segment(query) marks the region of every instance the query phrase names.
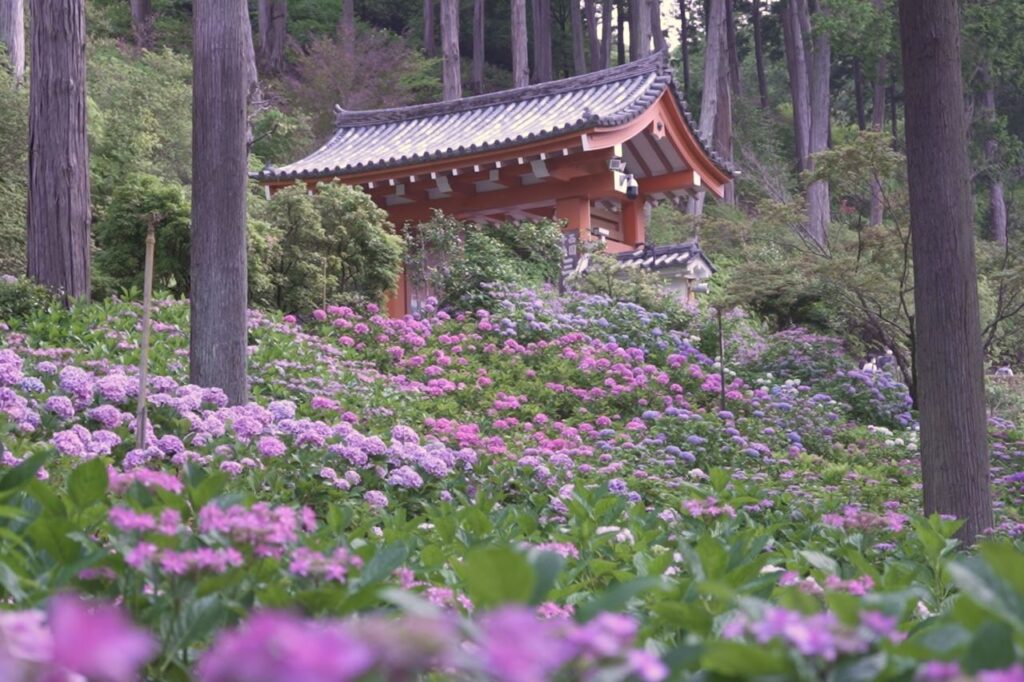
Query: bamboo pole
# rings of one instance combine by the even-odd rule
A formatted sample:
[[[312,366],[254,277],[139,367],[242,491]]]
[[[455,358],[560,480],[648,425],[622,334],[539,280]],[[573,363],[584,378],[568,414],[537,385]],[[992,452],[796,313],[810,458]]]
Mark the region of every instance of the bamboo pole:
[[[149,339],[152,298],[152,287],[154,263],[155,241],[155,231],[157,216],[153,215],[149,219],[146,240],[144,282],[143,316],[140,355],[139,380],[136,428],[136,447],[143,450],[145,446],[147,419],[147,396]]]
[[[726,408],[726,383],[725,360],[725,347],[723,330],[722,311],[721,306],[716,307],[718,329],[719,351],[720,391],[720,407],[723,412]]]

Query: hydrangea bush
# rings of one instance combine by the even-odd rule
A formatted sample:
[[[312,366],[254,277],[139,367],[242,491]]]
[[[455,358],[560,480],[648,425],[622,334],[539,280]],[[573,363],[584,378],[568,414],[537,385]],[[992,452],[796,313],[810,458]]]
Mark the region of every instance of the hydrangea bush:
[[[1024,441],[1014,424],[993,419],[991,437],[998,523],[977,553],[963,553],[952,538],[957,520],[921,517],[916,428],[904,403],[905,391],[890,376],[858,372],[835,342],[796,332],[765,338],[749,325],[736,325],[722,368],[703,341],[700,314],[682,331],[662,315],[600,297],[499,291],[492,311],[448,312],[429,306],[419,319],[390,320],[374,306],[317,310],[306,324],[253,311],[250,318],[252,402],[231,407],[221,391],[187,384],[187,305],[168,301],[156,304],[145,447],[135,447],[139,307],[117,301],[40,311],[1,332],[0,376],[0,679],[189,680],[223,682],[443,679],[536,680],[789,679],[1024,680],[1024,557],[1017,544],[1024,533]]]

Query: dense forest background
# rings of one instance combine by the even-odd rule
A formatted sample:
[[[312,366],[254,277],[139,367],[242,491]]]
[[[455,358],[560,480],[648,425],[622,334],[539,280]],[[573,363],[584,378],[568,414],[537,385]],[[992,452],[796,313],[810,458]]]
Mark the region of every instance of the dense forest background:
[[[502,89],[526,77],[535,82],[614,65],[660,46],[670,52],[679,85],[703,134],[742,171],[730,201],[706,206],[659,206],[652,212],[649,239],[668,243],[698,236],[719,269],[712,300],[746,307],[776,326],[800,324],[842,335],[860,349],[893,352],[912,389],[914,341],[913,283],[903,148],[903,91],[894,2],[890,0],[694,1],[463,0],[457,7],[462,95]],[[181,0],[91,0],[87,4],[87,89],[93,235],[93,294],[99,297],[136,282],[145,222],[157,214],[162,226],[162,267],[186,272],[191,162],[192,3]],[[444,95],[442,25],[440,2],[428,0],[253,0],[250,13],[259,86],[252,105],[250,168],[292,161],[322,143],[333,129],[333,107],[364,109],[438,100]],[[985,347],[991,366],[1024,361],[1024,271],[1020,234],[1024,114],[1024,3],[974,0],[963,3],[963,73],[966,85]],[[0,272],[24,273],[28,106],[28,79],[19,85],[18,69],[0,71]],[[320,247],[307,228],[288,223],[289,211],[253,192],[249,210],[250,287],[255,302],[281,306],[283,285],[271,266]],[[528,45],[528,72],[516,79],[513,42]],[[518,5],[526,10],[525,32],[515,32],[511,15]],[[179,295],[187,292],[181,277],[163,282]],[[300,297],[283,307],[308,305],[310,297]]]

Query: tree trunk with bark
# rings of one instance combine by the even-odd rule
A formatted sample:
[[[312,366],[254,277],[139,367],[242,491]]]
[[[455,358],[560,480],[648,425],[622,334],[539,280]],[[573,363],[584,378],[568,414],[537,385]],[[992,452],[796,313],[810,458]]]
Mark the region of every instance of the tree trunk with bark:
[[[828,149],[830,137],[830,87],[831,53],[830,37],[821,29],[814,35],[810,29],[810,10],[802,14],[803,34],[812,46],[809,62],[810,128],[808,158],[805,165],[811,171],[814,167],[813,155]],[[829,183],[825,180],[817,180],[808,187],[807,194],[809,223],[808,230],[810,237],[820,246],[824,247],[827,243],[827,230],[831,220]],[[808,0],[816,15],[823,12],[816,0]]]
[[[14,78],[16,87],[23,83],[25,68],[25,43],[24,10],[23,0],[0,0],[0,42],[5,48],[7,55],[7,60]]]
[[[435,0],[423,0],[424,45],[424,51],[427,57],[437,57],[437,52],[435,30],[435,14],[434,10]]]
[[[139,49],[150,48],[152,45],[152,26],[153,20],[151,3],[150,0],[130,0],[130,6],[132,18],[132,24],[133,34],[136,45]]]
[[[760,107],[765,110],[768,106],[767,88],[764,64],[764,51],[762,30],[761,23],[761,0],[753,0],[752,5],[752,19],[751,19],[754,43],[755,62],[758,85],[759,99]]]
[[[794,135],[798,170],[804,171],[810,145],[810,104],[806,50],[800,22],[798,18],[800,0],[785,0],[783,7],[782,24],[790,91],[792,103],[794,124]]]
[[[85,0],[31,0],[31,46],[27,247],[27,270],[29,277],[63,296],[65,303],[74,298],[88,298],[90,291],[90,228],[91,220],[88,147],[86,131],[85,50]]]
[[[459,0],[441,0],[441,22],[443,65],[443,100],[454,100],[462,97],[460,48],[459,43]]]
[[[650,17],[652,35],[654,43],[655,50],[668,52],[668,45],[667,38],[663,29],[661,19],[661,5],[660,0],[650,0]]]
[[[597,16],[597,0],[585,0],[585,16],[588,45],[588,63],[590,71],[596,71],[602,68],[601,60],[602,58],[602,46],[598,27]]]
[[[980,323],[973,231],[973,212],[961,68],[958,0],[902,0],[898,5],[903,62],[906,127],[905,133],[913,252],[917,382],[924,514],[951,514],[964,521],[957,537],[969,544],[993,524]]]
[[[355,53],[356,30],[356,21],[354,4],[354,0],[342,0],[341,13],[338,26],[338,36],[347,54],[351,55]]]
[[[246,66],[247,102],[247,121],[246,142],[247,154],[250,150],[255,138],[253,128],[253,124],[258,114],[266,108],[266,103],[260,86],[254,42],[250,22],[243,34]]]
[[[625,45],[626,15],[626,4],[625,0],[616,0],[616,44],[618,63],[621,64],[626,63],[627,55]]]
[[[267,75],[280,73],[284,69],[286,43],[287,39],[287,19],[288,13],[287,0],[259,0],[258,9],[258,23],[260,30],[260,47],[258,57],[263,70]]]
[[[528,40],[527,21],[526,0],[511,0],[511,32],[513,75],[513,86],[517,88],[527,86],[529,81]]]
[[[630,60],[638,60],[651,53],[651,42],[652,34],[650,0],[630,0]]]
[[[742,87],[740,77],[740,64],[738,54],[736,35],[736,29],[733,10],[733,0],[728,0],[726,4],[726,19],[727,41],[729,68],[729,82],[732,93],[738,95],[742,95]]]
[[[683,91],[684,99],[689,97],[690,89],[689,39],[688,12],[688,0],[680,0],[680,48],[682,61],[683,77]]]
[[[551,0],[532,0],[534,52],[534,67],[533,82],[546,82],[553,79],[553,62],[551,24],[552,19],[551,10]]]
[[[699,125],[699,132],[702,138],[725,158],[731,158],[732,139],[731,112],[726,17],[726,3],[730,0],[711,0],[707,21],[704,79]],[[699,216],[703,211],[705,192],[701,192],[689,202],[689,212]]]
[[[481,94],[484,90],[485,42],[485,0],[474,0],[473,30],[472,79],[472,87],[475,94]]]
[[[872,116],[871,127],[876,132],[882,132],[884,128],[886,99],[886,81],[888,66],[886,57],[883,55],[877,60],[873,88]],[[882,185],[877,177],[871,177],[871,197],[869,217],[869,225],[874,226],[880,225],[884,217],[884,195]],[[876,0],[876,9],[883,9],[882,0]]]
[[[854,57],[853,66],[854,88],[854,94],[856,114],[858,129],[862,131],[866,130],[867,126],[866,111],[866,106],[864,94],[864,89],[863,76],[860,59]]]
[[[612,0],[602,0],[602,45],[601,68],[608,68],[611,64],[611,55],[613,35],[613,25],[612,21],[613,11],[613,7]]]
[[[221,0],[217,2],[198,2],[193,5],[194,55],[193,97],[193,176],[192,195],[190,381],[196,385],[221,387],[233,405],[247,401],[247,250],[246,245],[247,159],[246,138],[250,75],[246,39],[250,27],[245,0]]]
[[[990,239],[1005,246],[1008,238],[1008,219],[1006,206],[1004,181],[999,169],[1000,161],[999,142],[994,136],[985,141],[984,150],[986,163],[990,180],[989,206],[990,210]],[[987,64],[983,64],[980,70],[983,87],[981,103],[981,115],[984,121],[991,126],[995,125],[997,118],[994,84]]]
[[[577,75],[587,72],[583,17],[579,0],[570,0],[569,4],[572,39],[573,71]]]

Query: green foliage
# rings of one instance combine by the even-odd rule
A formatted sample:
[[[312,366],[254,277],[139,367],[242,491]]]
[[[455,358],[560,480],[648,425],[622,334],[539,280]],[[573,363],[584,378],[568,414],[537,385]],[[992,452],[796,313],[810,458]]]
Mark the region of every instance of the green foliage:
[[[351,111],[403,105],[440,99],[439,60],[426,58],[400,37],[382,30],[361,29],[357,38],[358,47],[354,51],[334,38],[317,38],[296,58],[294,66],[295,77],[286,79],[274,87],[294,111],[306,113],[319,140],[334,132],[334,108],[337,104]]]
[[[273,164],[287,163],[299,158],[315,146],[315,138],[312,131],[309,117],[300,111],[288,114],[274,107],[260,113],[253,122],[253,134],[252,155],[262,162]]]
[[[10,275],[0,275],[0,322],[9,323],[22,319],[47,308],[55,304],[58,300],[44,287],[38,285],[23,276],[16,278]]]
[[[27,205],[27,142],[28,98],[27,88],[15,89],[13,78],[8,70],[0,65],[0,274],[20,274],[26,271],[25,250],[25,232]]]
[[[262,302],[287,312],[306,312],[322,306],[361,300],[379,302],[387,292],[394,288],[401,270],[403,251],[402,239],[395,235],[385,212],[378,208],[368,196],[358,189],[336,184],[323,184],[312,195],[300,184],[277,192],[263,208],[261,217],[273,230],[267,254],[270,286]]]
[[[490,290],[511,287],[515,288],[534,286],[557,281],[561,257],[561,233],[559,224],[548,220],[512,222],[497,224],[480,224],[458,220],[435,211],[432,219],[407,232],[409,276],[414,284],[427,287],[436,293],[443,307],[457,307],[466,309],[491,308],[496,302]]]
[[[191,63],[188,57],[168,50],[131,54],[112,41],[90,41],[87,69],[88,77],[90,155],[93,199],[99,219],[116,190],[133,174],[145,173],[186,185],[191,178]]]
[[[156,229],[156,243],[154,265],[154,288],[167,291],[176,296],[183,297],[188,295],[190,284],[190,203],[181,186],[147,174],[135,174],[128,177],[115,189],[105,215],[95,226],[95,241],[100,250],[94,259],[93,285],[96,294],[101,296],[134,287],[140,291],[143,284],[146,234],[151,221]]]

